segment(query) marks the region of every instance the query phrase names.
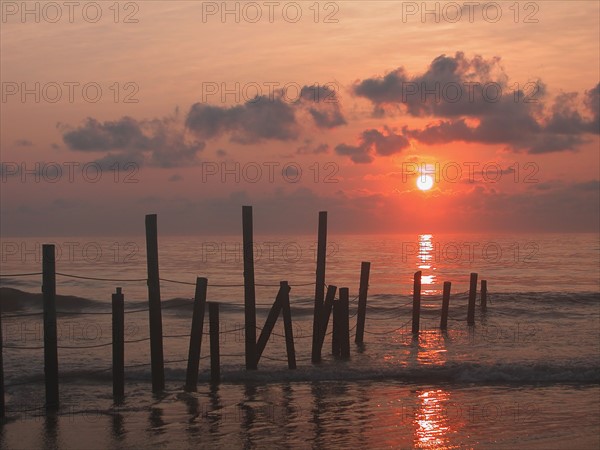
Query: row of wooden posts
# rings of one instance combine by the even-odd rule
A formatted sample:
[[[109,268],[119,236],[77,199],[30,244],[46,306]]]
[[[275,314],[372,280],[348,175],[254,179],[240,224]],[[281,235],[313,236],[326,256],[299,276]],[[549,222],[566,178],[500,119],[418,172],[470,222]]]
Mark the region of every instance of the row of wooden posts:
[[[245,344],[245,365],[247,370],[256,370],[280,312],[283,318],[288,367],[296,369],[296,361],[289,294],[291,289],[287,281],[281,281],[277,295],[258,339],[256,335],[256,297],[255,292],[252,206],[242,206],[244,284]],[[327,233],[327,212],[320,212],[319,217],[311,360],[315,364],[321,361],[322,349],[330,319],[332,323],[332,355],[344,358],[350,358],[349,290],[346,286],[339,289],[339,298],[335,300],[337,287],[325,284]],[[54,245],[44,244],[42,251],[42,277],[44,340],[44,369],[46,400],[46,410],[57,411],[59,404],[59,389],[56,312],[56,274]],[[205,312],[208,305],[211,383],[220,382],[219,326],[219,303],[207,301],[208,278],[197,277],[196,281],[187,365],[185,390],[196,391]],[[152,391],[157,394],[165,388],[159,263],[158,259],[157,216],[153,214],[145,217],[147,261],[147,279],[149,310]],[[124,294],[118,286],[112,297],[112,357],[113,397],[118,404],[124,397]],[[362,262],[361,267],[355,340],[356,345],[363,345],[370,269],[370,262]],[[419,334],[421,290],[421,271],[414,273],[412,333]],[[474,325],[477,273],[471,273],[467,320],[468,325]],[[447,324],[451,283],[445,281],[443,289],[442,313],[440,327],[447,330]],[[0,310],[0,417],[4,417],[4,392],[2,354],[1,316]],[[481,283],[481,307],[486,308],[487,284],[484,279]]]

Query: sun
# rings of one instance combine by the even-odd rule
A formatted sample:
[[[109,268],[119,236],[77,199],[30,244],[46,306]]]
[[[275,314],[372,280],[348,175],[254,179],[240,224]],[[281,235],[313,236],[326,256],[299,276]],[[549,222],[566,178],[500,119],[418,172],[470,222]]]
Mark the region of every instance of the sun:
[[[434,183],[433,177],[429,175],[422,174],[417,177],[417,179],[416,184],[419,189],[423,191],[426,191],[432,188]]]

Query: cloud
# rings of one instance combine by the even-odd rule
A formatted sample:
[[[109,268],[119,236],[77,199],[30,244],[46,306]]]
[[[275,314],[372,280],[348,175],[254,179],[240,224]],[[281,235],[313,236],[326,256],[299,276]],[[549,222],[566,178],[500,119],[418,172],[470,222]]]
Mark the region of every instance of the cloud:
[[[97,161],[105,163],[112,160],[129,161],[164,168],[197,164],[197,153],[204,149],[206,143],[188,138],[183,127],[179,122],[176,116],[170,116],[160,119],[148,119],[138,120],[125,116],[118,120],[101,122],[90,117],[80,126],[75,128],[59,125],[63,135],[63,140],[70,150],[81,152],[103,152],[107,154]]]
[[[203,139],[211,139],[227,135],[232,142],[248,145],[258,143],[266,140],[291,141],[298,139],[302,130],[297,114],[308,114],[317,128],[330,129],[347,124],[335,95],[335,91],[329,87],[324,86],[314,87],[304,86],[300,91],[297,99],[291,101],[282,90],[275,90],[271,96],[266,95],[258,96],[240,105],[230,106],[218,106],[201,103],[196,103],[192,105],[187,115],[185,123],[187,128]]]
[[[15,145],[17,146],[24,147],[29,147],[33,145],[33,143],[31,140],[25,139],[19,139],[15,141]]]
[[[560,93],[553,101],[549,100],[546,87],[541,81],[527,83],[515,91],[497,56],[488,60],[478,56],[469,59],[461,51],[452,56],[442,55],[434,59],[424,74],[411,76],[401,67],[381,77],[370,78],[354,83],[353,94],[368,99],[373,105],[374,115],[381,117],[394,111],[411,116],[439,119],[420,129],[402,128],[405,136],[426,144],[440,144],[458,141],[491,144],[504,144],[514,151],[525,151],[533,154],[575,150],[586,141],[585,134],[598,134],[600,129],[599,108],[600,84],[586,93],[581,102],[578,93]]]
[[[265,95],[252,101],[248,101],[244,104],[231,107],[222,107],[199,103],[193,104],[186,118],[186,127],[203,139],[211,139],[227,133],[231,135],[231,141],[243,144],[252,144],[271,139],[285,141],[294,140],[298,137],[299,129],[293,109],[290,105],[279,98],[271,100]]]
[[[296,149],[296,154],[306,155],[311,154],[315,154],[313,155],[327,153],[329,150],[329,144],[323,143],[314,146],[311,139],[305,139],[304,143]]]
[[[383,156],[387,156],[401,152],[410,145],[408,139],[401,134],[397,134],[389,128],[384,127],[383,132],[375,129],[364,130],[359,139],[359,143],[355,145],[340,144],[335,147],[335,151],[338,155],[349,156],[352,161],[356,163],[371,163],[374,159],[374,155]]]

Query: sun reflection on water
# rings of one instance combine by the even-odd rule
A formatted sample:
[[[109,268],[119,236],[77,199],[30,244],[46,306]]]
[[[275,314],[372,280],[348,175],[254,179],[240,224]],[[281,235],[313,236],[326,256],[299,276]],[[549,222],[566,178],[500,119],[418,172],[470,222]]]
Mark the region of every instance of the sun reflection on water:
[[[417,255],[417,268],[423,272],[421,279],[422,290],[421,291],[422,295],[433,295],[442,293],[439,289],[434,289],[438,277],[432,272],[436,270],[434,257],[433,234],[422,234],[418,236],[419,248]]]

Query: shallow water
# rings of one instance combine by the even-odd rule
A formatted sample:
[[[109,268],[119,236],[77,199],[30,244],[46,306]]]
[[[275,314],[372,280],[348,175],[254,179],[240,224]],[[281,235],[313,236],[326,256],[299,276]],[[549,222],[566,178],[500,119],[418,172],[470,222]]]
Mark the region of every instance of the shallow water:
[[[355,333],[357,284],[361,259],[372,261],[364,347],[352,345],[350,362],[332,358],[330,336],[326,337],[321,365],[309,363],[314,287],[308,284],[314,273],[314,257],[257,257],[257,283],[276,286],[257,286],[257,323],[261,328],[276,294],[278,281],[286,277],[293,286],[290,295],[298,369],[287,370],[282,322],[278,321],[256,372],[244,370],[243,288],[210,286],[241,283],[241,262],[230,259],[235,255],[206,255],[207,241],[161,239],[161,277],[193,283],[196,274],[209,277],[209,300],[220,301],[221,385],[212,388],[209,383],[208,336],[203,339],[198,393],[183,393],[194,285],[161,282],[167,389],[160,398],[150,394],[148,319],[145,282],[124,282],[126,313],[126,399],[123,405],[113,406],[111,394],[111,336],[110,295],[116,283],[58,277],[58,293],[81,296],[89,300],[59,299],[58,331],[61,408],[56,418],[44,415],[43,338],[39,297],[13,302],[15,291],[2,290],[4,361],[8,420],[2,428],[0,442],[3,448],[141,448],[190,448],[241,447],[338,448],[349,445],[376,448],[598,448],[600,432],[600,297],[598,291],[598,240],[590,235],[527,237],[521,236],[479,239],[481,246],[494,242],[501,248],[537,242],[537,259],[502,264],[474,256],[460,262],[443,249],[463,238],[414,237],[342,239],[329,260],[327,283],[350,287],[351,339]],[[105,278],[144,278],[144,262],[142,251],[121,267],[106,261],[94,265],[68,258],[57,261],[57,272]],[[487,311],[477,310],[475,327],[466,326],[468,275],[472,270],[488,281],[490,293]],[[419,268],[424,276],[420,337],[414,340],[410,330],[412,273]],[[40,271],[37,260],[3,254],[2,274]],[[453,281],[448,332],[439,331],[441,282]],[[40,276],[3,278],[1,286],[39,293]],[[97,240],[99,248],[126,238]],[[310,249],[309,239],[294,241],[303,249]]]

